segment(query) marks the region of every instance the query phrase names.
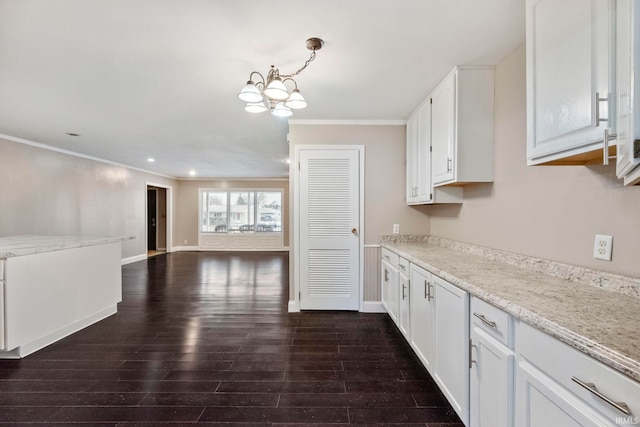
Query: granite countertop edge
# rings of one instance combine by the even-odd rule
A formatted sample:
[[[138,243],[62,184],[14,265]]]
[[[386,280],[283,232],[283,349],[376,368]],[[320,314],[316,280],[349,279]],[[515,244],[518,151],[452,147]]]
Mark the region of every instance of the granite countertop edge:
[[[522,321],[546,333],[585,354],[590,356],[617,371],[635,380],[640,382],[640,361],[633,359],[597,342],[590,338],[581,335],[554,322],[543,315],[514,303],[507,298],[489,292],[481,287],[455,276],[449,272],[422,259],[416,257],[402,250],[403,243],[381,242],[380,247],[388,249],[420,267],[429,271],[474,296],[489,303]],[[431,246],[424,242],[415,241],[403,244],[410,246]],[[501,264],[501,261],[487,260],[485,261]],[[467,256],[479,256],[477,255],[463,254]]]
[[[32,235],[24,235],[20,236],[0,237],[0,259],[16,257],[63,250],[91,246],[120,242],[127,240],[132,240],[136,236],[54,236]]]

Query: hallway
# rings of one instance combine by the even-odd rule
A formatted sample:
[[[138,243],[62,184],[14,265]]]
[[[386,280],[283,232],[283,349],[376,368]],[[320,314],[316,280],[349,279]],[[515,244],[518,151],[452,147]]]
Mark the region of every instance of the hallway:
[[[0,360],[0,423],[18,424],[67,425],[76,423],[104,426],[137,425],[173,425],[304,426],[377,425],[462,427],[459,420],[387,315],[346,312],[321,312],[287,313],[288,252],[181,252],[161,255],[123,267],[123,301],[118,307],[118,313],[21,360]]]

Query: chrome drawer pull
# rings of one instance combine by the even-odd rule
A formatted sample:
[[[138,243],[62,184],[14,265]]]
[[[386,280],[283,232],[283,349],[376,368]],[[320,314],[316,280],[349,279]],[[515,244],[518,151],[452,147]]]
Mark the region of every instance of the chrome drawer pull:
[[[406,266],[402,264],[399,265],[402,270],[406,271]]]
[[[586,383],[582,381],[574,376],[570,379],[576,383],[607,403],[612,406],[626,415],[632,415],[629,407],[626,403],[622,402],[616,402],[604,395],[598,391],[596,386],[592,383]]]
[[[479,319],[484,323],[489,326],[495,329],[497,329],[496,327],[496,323],[493,321],[487,319],[484,315],[480,314],[474,312],[473,315]]]

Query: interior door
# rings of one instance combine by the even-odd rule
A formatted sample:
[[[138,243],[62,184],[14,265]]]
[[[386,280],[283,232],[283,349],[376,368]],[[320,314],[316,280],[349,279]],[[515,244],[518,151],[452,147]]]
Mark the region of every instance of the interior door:
[[[147,189],[147,250],[157,250],[157,189]]]
[[[300,308],[322,310],[359,310],[360,300],[360,153],[358,149],[338,148],[334,149],[299,149],[299,192],[298,196],[300,245],[299,251],[300,269]]]

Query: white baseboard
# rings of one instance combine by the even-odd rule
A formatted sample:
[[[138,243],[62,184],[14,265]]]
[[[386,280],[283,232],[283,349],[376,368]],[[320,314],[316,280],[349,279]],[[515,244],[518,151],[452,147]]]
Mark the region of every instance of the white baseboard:
[[[197,251],[202,250],[197,246],[174,246],[172,249],[173,252],[184,251]]]
[[[22,358],[55,342],[82,329],[108,317],[117,312],[117,304],[103,309],[84,318],[76,321],[66,326],[45,335],[31,342],[22,345],[10,351],[4,352],[0,352],[0,359],[13,359]]]
[[[147,258],[147,253],[145,253],[139,255],[121,259],[121,265],[125,265],[136,262],[144,260],[148,259]]]
[[[292,313],[295,312],[300,312],[300,308],[298,302],[296,301],[289,301],[288,304],[288,312]]]
[[[383,305],[381,301],[364,301],[363,304],[363,312],[372,313],[386,313],[386,310]]]

